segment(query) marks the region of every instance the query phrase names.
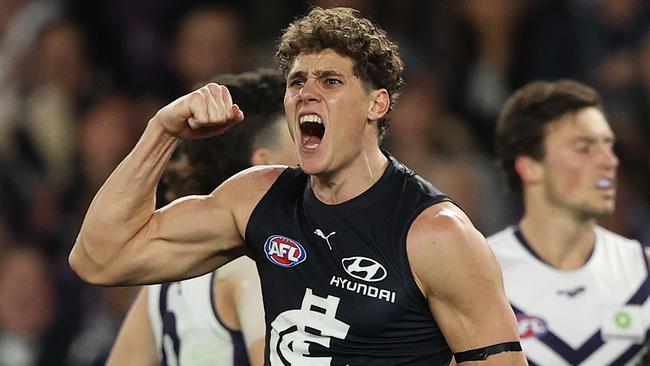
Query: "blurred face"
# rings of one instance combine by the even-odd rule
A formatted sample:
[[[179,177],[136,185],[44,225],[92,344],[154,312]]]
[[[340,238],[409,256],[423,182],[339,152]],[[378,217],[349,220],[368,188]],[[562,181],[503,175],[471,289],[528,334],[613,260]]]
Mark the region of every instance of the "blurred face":
[[[581,216],[589,218],[602,216],[613,212],[615,203],[616,189],[616,170],[619,162],[613,151],[614,135],[606,119],[598,109],[590,107],[564,116],[549,124],[546,131],[545,148],[545,156],[542,162],[544,191],[548,202],[552,205],[570,210]]]
[[[16,250],[2,260],[0,274],[0,328],[12,334],[29,339],[37,338],[44,332],[53,320],[55,309],[53,286],[50,280],[51,276],[47,269],[47,263],[42,253],[29,249]]]
[[[276,139],[275,144],[269,150],[269,155],[267,164],[276,164],[294,166],[297,164],[297,159],[295,147],[287,128],[286,118],[280,117],[273,125]]]
[[[44,81],[50,83],[64,91],[70,93],[76,93],[84,87],[88,79],[87,68],[87,62],[81,32],[73,26],[68,24],[64,24],[52,29],[45,35],[41,48],[41,54],[39,58],[42,66]]]
[[[314,175],[331,173],[350,165],[371,140],[377,146],[377,126],[368,124],[370,107],[372,103],[372,93],[367,90],[361,79],[353,74],[353,61],[349,58],[338,54],[332,50],[327,49],[317,53],[304,53],[297,56],[288,74],[284,104],[289,130],[295,142],[299,163],[304,172]]]
[[[241,68],[242,59],[240,58],[241,50],[240,34],[241,30],[239,19],[229,11],[221,9],[206,9],[203,11],[194,13],[189,16],[184,21],[178,37],[175,56],[178,69],[186,84],[192,86],[210,79],[217,73],[234,72]]]

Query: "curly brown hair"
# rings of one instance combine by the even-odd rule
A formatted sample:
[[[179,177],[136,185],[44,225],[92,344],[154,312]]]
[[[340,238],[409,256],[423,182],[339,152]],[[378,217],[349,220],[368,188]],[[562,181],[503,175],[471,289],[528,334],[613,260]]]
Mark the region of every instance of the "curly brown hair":
[[[571,80],[559,80],[554,82],[538,81],[531,82],[514,93],[507,101],[502,109],[496,126],[495,149],[498,164],[505,173],[511,191],[516,194],[521,194],[523,189],[521,180],[515,169],[515,161],[518,156],[528,156],[541,161],[545,156],[544,143],[547,127],[550,123],[567,114],[576,112],[589,107],[594,107],[602,110],[601,98],[596,90],[584,84]]]
[[[351,58],[354,63],[353,73],[360,78],[369,89],[386,88],[391,98],[391,104],[388,111],[393,109],[399,90],[403,83],[402,77],[404,66],[398,51],[398,45],[390,40],[386,32],[368,19],[362,17],[359,12],[353,9],[340,7],[327,9],[313,7],[306,16],[299,18],[290,24],[284,31],[280,39],[275,59],[281,71],[286,77],[295,57],[304,52],[317,52],[327,49],[331,49],[344,56]],[[380,139],[384,135],[388,125],[388,115],[378,121]]]
[[[258,147],[274,148],[278,142],[278,123],[284,123],[283,98],[285,87],[285,79],[277,70],[267,69],[260,69],[253,72],[238,74],[224,74],[217,77],[212,81],[227,87],[234,101],[241,107],[245,114],[245,120],[228,130],[226,134],[202,140],[187,140],[180,145],[172,161],[166,169],[162,179],[163,199],[168,201],[191,194],[208,194],[222,182],[231,176],[251,166],[250,158],[254,149]]]

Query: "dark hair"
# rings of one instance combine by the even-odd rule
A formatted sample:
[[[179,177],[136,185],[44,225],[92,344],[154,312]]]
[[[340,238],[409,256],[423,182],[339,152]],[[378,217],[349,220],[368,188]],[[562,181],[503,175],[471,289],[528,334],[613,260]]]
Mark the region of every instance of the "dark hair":
[[[275,59],[282,72],[286,76],[296,56],[304,52],[317,52],[327,49],[331,49],[344,56],[351,58],[354,63],[353,71],[370,89],[385,88],[389,93],[391,100],[389,111],[393,108],[403,81],[402,75],[404,67],[398,51],[398,46],[388,38],[386,32],[369,20],[360,16],[358,11],[348,8],[340,8],[323,9],[319,7],[313,7],[307,15],[292,22],[284,31],[280,39]],[[388,126],[388,115],[378,121],[380,139],[383,135]]]
[[[519,195],[522,191],[522,184],[514,166],[517,156],[528,156],[540,161],[544,156],[544,139],[546,131],[546,126],[555,120],[569,113],[573,113],[588,107],[602,108],[600,95],[593,88],[573,80],[560,80],[552,82],[538,81],[529,83],[514,93],[505,104],[501,111],[496,127],[495,150],[498,163],[506,175],[510,189]]]
[[[256,144],[272,144],[276,139],[275,121],[284,116],[283,102],[285,87],[285,79],[277,70],[261,69],[256,71],[239,74],[224,74],[212,80],[228,88],[234,102],[244,111],[245,117],[244,121],[228,130],[227,134],[203,140],[186,141],[181,144],[174,159],[167,168],[163,177],[163,183],[167,190],[164,198],[170,200],[190,194],[208,194],[226,179],[251,165],[250,158]]]

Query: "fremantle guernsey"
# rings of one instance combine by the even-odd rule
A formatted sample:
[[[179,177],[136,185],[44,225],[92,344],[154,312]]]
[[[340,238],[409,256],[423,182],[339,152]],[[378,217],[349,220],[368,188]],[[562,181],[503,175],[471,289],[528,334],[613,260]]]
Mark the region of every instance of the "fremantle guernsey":
[[[518,318],[521,343],[530,365],[551,366],[579,365],[583,366],[628,365],[638,365],[642,356],[646,351],[650,318],[650,306],[648,300],[650,293],[650,283],[646,258],[640,244],[599,227],[595,228],[595,246],[590,258],[584,266],[575,270],[559,270],[549,265],[535,254],[517,227],[510,227],[488,238],[489,243],[502,267],[506,292]]]
[[[178,282],[148,286],[148,308],[151,325],[162,366],[207,366],[218,365],[249,366],[247,351],[241,332],[229,329],[220,319],[214,309],[214,300],[213,283],[216,271],[202,276]]]
[[[286,168],[252,212],[246,231],[247,243],[256,261],[260,275],[266,313],[267,343],[265,359],[267,365],[449,365],[451,352],[429,310],[426,300],[419,290],[411,273],[406,250],[406,237],[411,223],[427,207],[450,199],[390,156],[389,164],[382,176],[374,185],[357,197],[338,205],[325,205],[316,198],[309,184],[309,177],[298,168]]]

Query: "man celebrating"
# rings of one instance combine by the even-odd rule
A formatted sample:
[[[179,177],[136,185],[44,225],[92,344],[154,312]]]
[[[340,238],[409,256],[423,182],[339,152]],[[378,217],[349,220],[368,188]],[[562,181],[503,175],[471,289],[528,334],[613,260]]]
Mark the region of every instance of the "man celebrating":
[[[379,148],[389,112],[402,80],[403,65],[396,46],[381,29],[349,8],[312,9],[308,15],[293,22],[283,34],[275,57],[288,81],[284,101],[288,126],[295,144],[300,167],[268,166],[251,168],[230,178],[209,195],[183,198],[159,210],[154,210],[155,187],[164,166],[181,139],[202,138],[224,133],[229,127],[244,120],[244,114],[232,100],[227,89],[213,83],[178,99],[160,110],[150,121],[139,143],[100,189],[90,207],[70,257],[71,266],[88,282],[106,285],[152,283],[204,274],[245,253],[256,260],[261,280],[267,323],[266,362],[275,365],[333,364],[368,365],[404,364],[447,365],[454,351],[457,363],[488,365],[526,365],[518,340],[516,321],[504,295],[499,267],[482,236],[463,213],[444,195]]]

